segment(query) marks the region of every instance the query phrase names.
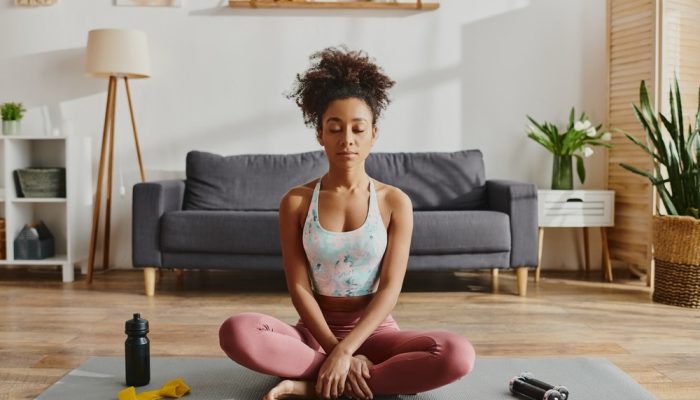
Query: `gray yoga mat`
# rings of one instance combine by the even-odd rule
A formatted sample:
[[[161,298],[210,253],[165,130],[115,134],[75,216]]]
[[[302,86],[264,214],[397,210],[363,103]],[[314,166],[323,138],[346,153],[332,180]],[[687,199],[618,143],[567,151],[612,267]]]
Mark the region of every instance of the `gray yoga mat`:
[[[525,371],[546,382],[563,385],[569,389],[571,400],[598,400],[602,399],[631,400],[643,400],[656,398],[605,358],[558,358],[478,358],[474,370],[467,376],[447,386],[415,395],[390,396],[386,397],[375,396],[375,399],[429,400],[459,400],[463,399],[516,400],[508,391],[508,383],[511,378]],[[225,358],[152,357],[151,362],[151,383],[135,389],[138,394],[146,390],[159,389],[165,382],[180,376],[193,390],[182,400],[256,400],[262,398],[279,379],[251,371]],[[78,368],[71,371],[37,398],[47,400],[71,400],[84,398],[105,399],[116,399],[118,392],[124,388],[124,362],[122,357],[91,357]]]

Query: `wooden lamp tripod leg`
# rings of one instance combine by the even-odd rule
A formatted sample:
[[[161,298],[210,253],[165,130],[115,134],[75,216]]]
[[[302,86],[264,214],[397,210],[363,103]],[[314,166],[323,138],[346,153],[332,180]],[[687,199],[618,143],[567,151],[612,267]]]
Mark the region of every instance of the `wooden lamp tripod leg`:
[[[114,93],[116,89],[116,78],[111,76],[109,80],[107,101],[101,149],[98,172],[97,184],[95,192],[93,207],[92,226],[88,260],[88,271],[86,279],[88,284],[92,282],[95,255],[101,202],[101,194],[103,183],[104,166],[107,143],[111,135],[110,130],[113,125],[112,122],[114,118]]]
[[[113,117],[110,123],[111,123],[111,132],[109,144],[109,157],[107,181],[105,220],[104,240],[103,263],[103,269],[109,269],[110,238],[111,234],[111,207],[113,179],[114,147],[114,140],[116,132],[114,127],[115,123],[115,118]],[[116,102],[117,82],[115,77],[115,81],[112,101],[113,107],[113,116],[116,114]]]
[[[145,182],[145,176],[138,137],[137,127],[136,126],[133,109],[132,102],[130,94],[130,90],[127,77],[124,77],[124,80],[126,88],[128,103],[131,119],[132,126],[135,145],[139,167],[141,179],[142,182]]]

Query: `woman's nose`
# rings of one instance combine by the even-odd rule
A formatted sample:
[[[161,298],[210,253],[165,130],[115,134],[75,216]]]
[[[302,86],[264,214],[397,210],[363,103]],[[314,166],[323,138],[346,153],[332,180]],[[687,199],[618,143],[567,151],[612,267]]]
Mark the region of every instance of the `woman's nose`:
[[[341,138],[342,144],[345,145],[353,145],[354,143],[354,135],[351,127],[345,130],[345,131]]]

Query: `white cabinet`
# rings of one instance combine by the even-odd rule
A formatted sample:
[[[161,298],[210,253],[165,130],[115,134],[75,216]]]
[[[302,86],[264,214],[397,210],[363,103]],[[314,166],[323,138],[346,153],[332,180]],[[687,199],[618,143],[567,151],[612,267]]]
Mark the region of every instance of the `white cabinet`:
[[[535,280],[539,281],[541,261],[544,244],[544,228],[577,227],[583,228],[585,256],[585,271],[590,272],[590,265],[588,239],[588,227],[599,227],[601,237],[603,265],[603,278],[611,282],[613,278],[607,236],[607,227],[614,227],[614,218],[615,192],[606,190],[538,190],[538,213],[539,235],[538,264],[535,274]]]
[[[91,221],[91,169],[90,142],[89,138],[74,136],[40,136],[18,135],[16,136],[0,136],[0,202],[0,217],[5,218],[5,240],[6,257],[0,261],[0,265],[42,265],[62,267],[62,281],[71,282],[74,278],[74,264],[86,258]],[[66,198],[36,198],[18,197],[13,172],[18,169],[29,167],[64,167],[66,171]],[[55,256],[38,260],[16,260],[14,256],[14,240],[25,225],[37,220],[42,220],[54,237]]]
[[[602,226],[609,227],[614,225],[614,191],[600,190],[538,190],[538,214],[539,226],[544,227],[598,227]]]

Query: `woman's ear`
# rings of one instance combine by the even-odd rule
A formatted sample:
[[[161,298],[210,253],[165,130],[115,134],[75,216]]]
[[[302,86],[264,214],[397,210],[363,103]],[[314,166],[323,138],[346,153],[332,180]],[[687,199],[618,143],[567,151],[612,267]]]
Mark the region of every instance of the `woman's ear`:
[[[374,126],[372,128],[372,145],[374,145],[378,137],[378,133],[377,128],[378,127]]]
[[[322,131],[319,127],[316,132],[316,138],[318,142],[322,147],[324,146],[322,138]]]

